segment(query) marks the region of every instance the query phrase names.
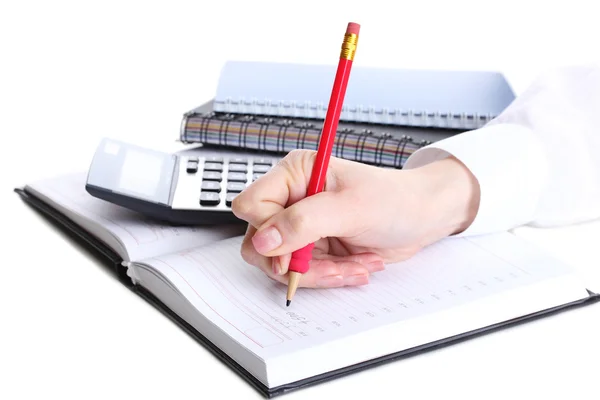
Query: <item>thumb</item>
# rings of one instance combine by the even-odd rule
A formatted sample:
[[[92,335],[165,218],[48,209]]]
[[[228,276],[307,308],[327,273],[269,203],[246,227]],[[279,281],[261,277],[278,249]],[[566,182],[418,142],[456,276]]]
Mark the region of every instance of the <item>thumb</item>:
[[[351,202],[342,200],[342,192],[321,192],[297,202],[277,213],[262,224],[252,238],[252,242],[257,252],[265,256],[270,257],[288,254],[320,239],[326,237],[341,237],[353,235],[359,222],[355,217],[359,207]]]

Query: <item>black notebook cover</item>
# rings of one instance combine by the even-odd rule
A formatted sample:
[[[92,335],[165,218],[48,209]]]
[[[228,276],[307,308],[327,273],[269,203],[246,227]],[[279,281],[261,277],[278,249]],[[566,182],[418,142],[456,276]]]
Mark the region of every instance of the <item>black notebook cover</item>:
[[[322,383],[354,373],[425,352],[453,344],[525,322],[551,315],[570,309],[597,302],[600,298],[600,295],[588,290],[588,298],[566,304],[468,332],[385,356],[277,387],[268,388],[190,325],[171,310],[151,293],[142,287],[133,285],[121,263],[123,260],[112,250],[63,214],[24,189],[14,189],[25,202],[41,213],[44,217],[78,243],[111,268],[120,281],[173,321],[220,360],[232,369],[255,389],[265,397],[270,398],[310,386]]]

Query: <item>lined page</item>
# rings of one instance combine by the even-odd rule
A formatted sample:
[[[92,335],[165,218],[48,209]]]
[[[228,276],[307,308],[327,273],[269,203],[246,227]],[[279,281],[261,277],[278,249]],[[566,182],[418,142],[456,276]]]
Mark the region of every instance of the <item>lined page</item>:
[[[147,218],[135,212],[91,196],[85,189],[86,173],[76,173],[43,180],[28,185],[28,188],[52,203],[69,216],[74,219],[86,229],[99,236],[113,248],[115,239],[123,245],[126,253],[115,249],[125,260],[137,260],[170,252],[177,251],[238,235],[244,231],[239,227],[190,227],[174,226],[157,222]]]
[[[236,340],[261,357],[275,356],[294,350],[300,350],[383,325],[446,309],[504,291],[570,273],[568,268],[541,254],[525,242],[509,233],[477,238],[450,238],[429,247],[408,261],[387,266],[386,270],[372,275],[370,284],[360,287],[325,289],[298,289],[291,307],[285,307],[286,286],[271,280],[256,268],[246,264],[240,257],[241,238],[233,238],[205,248],[148,260],[148,264],[167,279],[205,316]],[[586,296],[582,285],[581,296]]]

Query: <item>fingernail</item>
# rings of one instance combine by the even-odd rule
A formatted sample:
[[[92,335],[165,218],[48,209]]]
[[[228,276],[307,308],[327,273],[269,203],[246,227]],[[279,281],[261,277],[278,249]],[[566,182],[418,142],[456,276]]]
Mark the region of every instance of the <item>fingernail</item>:
[[[369,263],[366,266],[370,273],[371,272],[376,272],[381,271],[385,269],[385,264],[381,261],[377,261]]]
[[[277,248],[282,244],[282,237],[278,230],[274,227],[270,227],[260,231],[259,231],[253,236],[252,241],[255,248],[259,253],[264,254]]]
[[[282,255],[278,257],[277,256],[278,261],[279,273],[280,275],[284,275],[287,271],[291,260],[291,253],[289,254]]]
[[[350,286],[355,286],[368,284],[369,279],[368,278],[368,274],[360,274],[358,275],[354,275],[348,276],[344,278],[344,284]]]
[[[276,275],[280,275],[281,273],[281,265],[279,259],[279,257],[274,257],[272,261],[272,266],[273,274]]]
[[[335,287],[342,286],[344,282],[342,275],[331,275],[329,276],[324,276],[318,279],[316,283],[317,283],[317,286],[322,287]]]

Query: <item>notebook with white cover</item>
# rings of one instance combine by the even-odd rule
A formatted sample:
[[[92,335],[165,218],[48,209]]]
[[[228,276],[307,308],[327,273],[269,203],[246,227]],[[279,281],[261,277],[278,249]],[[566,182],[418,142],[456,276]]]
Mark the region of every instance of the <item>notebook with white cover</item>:
[[[447,128],[467,130],[481,127],[502,112],[516,97],[502,73],[486,71],[418,70],[362,66],[355,61],[345,96],[339,121],[376,124]],[[272,62],[228,61],[222,69],[214,102],[214,111],[238,114],[251,114],[293,118],[324,119],[336,70],[336,65],[324,65]]]
[[[240,253],[241,238],[245,228],[242,224],[220,227],[191,228],[162,225],[87,195],[84,188],[85,174],[77,174],[34,183],[16,190],[24,200],[112,266],[121,281],[178,324],[265,396],[272,397],[427,350],[574,306],[592,303],[600,297],[586,288],[574,271],[548,256],[530,244],[508,233],[472,238],[450,238],[429,247],[408,261],[388,266],[386,270],[373,275],[369,286],[329,289],[299,289],[292,307],[285,308],[285,288],[242,260]]]

